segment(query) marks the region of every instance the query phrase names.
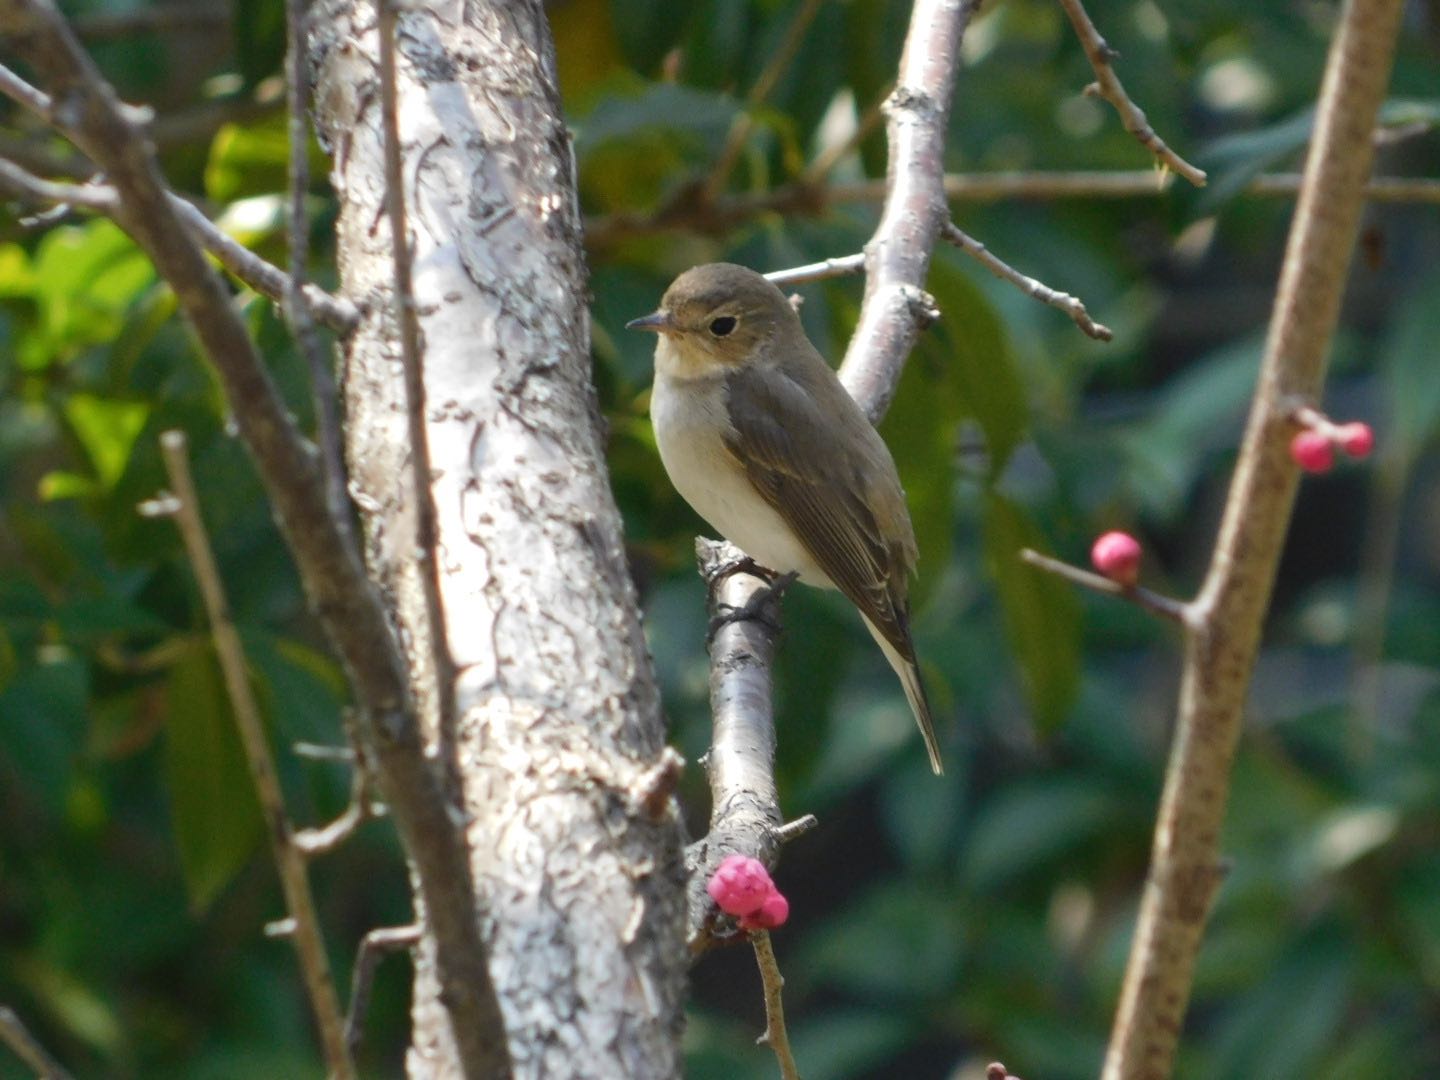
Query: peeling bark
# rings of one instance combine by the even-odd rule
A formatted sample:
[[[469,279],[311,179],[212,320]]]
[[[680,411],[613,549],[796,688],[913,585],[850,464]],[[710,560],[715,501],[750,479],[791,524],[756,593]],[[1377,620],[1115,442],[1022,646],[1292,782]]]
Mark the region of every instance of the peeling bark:
[[[684,874],[674,799],[636,799],[664,750],[663,725],[603,457],[601,423],[591,384],[585,279],[569,137],[560,118],[552,45],[540,2],[436,2],[405,7],[398,24],[398,114],[424,389],[430,489],[439,541],[436,560],[443,626],[429,626],[415,546],[416,527],[385,191],[374,4],[334,0],[317,7],[311,50],[317,124],[334,157],[333,179],[342,207],[337,240],[344,291],[365,313],[348,344],[343,380],[351,486],[365,523],[367,561],[386,593],[407,651],[428,737],[458,785],[466,813],[482,926],[517,1076],[678,1076],[684,969]],[[432,944],[418,955],[410,1072],[424,1077],[455,1073],[452,1036],[436,989]],[[451,663],[458,729],[439,731],[433,646],[438,631]]]

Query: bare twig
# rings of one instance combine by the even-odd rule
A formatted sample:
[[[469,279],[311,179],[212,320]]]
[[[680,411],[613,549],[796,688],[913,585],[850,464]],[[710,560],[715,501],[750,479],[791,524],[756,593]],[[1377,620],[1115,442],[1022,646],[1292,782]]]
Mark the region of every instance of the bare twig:
[[[68,207],[77,207],[109,213],[114,211],[118,205],[118,199],[114,190],[102,185],[77,185],[47,180],[33,175],[11,161],[0,158],[0,190],[13,198]]]
[[[764,275],[771,282],[782,288],[798,284],[835,277],[863,273],[865,255],[861,253],[853,255],[828,259],[819,262],[785,270],[772,272]]]
[[[783,818],[774,779],[775,738],[771,692],[771,668],[778,631],[778,602],[763,592],[770,586],[738,548],[701,538],[696,541],[697,558],[709,591],[711,616],[756,609],[756,617],[726,621],[711,636],[710,692],[713,731],[711,748],[705,762],[713,802],[707,836],[691,845],[686,852],[689,912],[689,945],[696,954],[716,943],[713,934],[716,910],[706,891],[707,882],[726,856],[739,852],[773,866],[778,852]]]
[[[290,289],[290,276],[283,270],[260,257],[219,229],[199,208],[172,192],[167,194],[176,214],[191,233],[232,275],[261,294],[280,304],[284,304]],[[329,328],[343,335],[353,330],[360,317],[358,309],[348,300],[329,293],[310,282],[304,282],[302,290],[310,311]]]
[[[293,336],[309,370],[315,415],[315,440],[319,449],[329,511],[353,544],[353,526],[342,452],[338,402],[331,349],[319,336],[306,294],[309,248],[309,220],[306,205],[309,182],[308,74],[306,65],[309,0],[286,0],[287,43],[286,70],[289,155],[289,195],[288,218],[289,276],[283,308]]]
[[[122,200],[117,219],[150,257],[171,288],[219,376],[241,434],[256,461],[311,602],[344,665],[356,700],[355,718],[364,743],[373,749],[381,793],[396,820],[436,946],[437,971],[456,1038],[461,1068],[469,1078],[508,1074],[505,1031],[475,916],[476,903],[464,835],[427,755],[413,712],[405,663],[377,592],[328,510],[313,452],[300,435],[224,287],[182,221],[141,134],[51,4],[41,0],[0,0],[0,39],[40,74],[54,99],[67,101],[67,135],[103,172]]]
[[[51,120],[51,97],[27,82],[6,66],[0,64],[0,92],[47,122]]]
[[[43,1080],[70,1080],[70,1075],[31,1034],[14,1010],[7,1006],[0,1006],[0,1037],[14,1052],[17,1056]]]
[[[161,436],[163,457],[175,503],[173,516],[181,534],[211,625],[211,634],[262,813],[267,821],[272,851],[293,927],[292,938],[331,1077],[354,1077],[353,1064],[345,1044],[343,1021],[303,856],[296,842],[260,712],[251,686],[239,634],[232,620],[219,571],[206,535],[188,463],[187,441],[182,432],[171,430]]]
[[[1289,239],[1256,392],[1209,571],[1191,610],[1176,728],[1154,840],[1152,860],[1103,1073],[1106,1080],[1134,1080],[1170,1074],[1191,986],[1196,954],[1221,875],[1218,847],[1242,710],[1298,482],[1298,469],[1288,455],[1294,400],[1319,400],[1328,348],[1335,327],[1372,159],[1374,120],[1389,78],[1402,0],[1352,0],[1344,6],[1328,59],[1304,180]]]
[[[81,37],[90,41],[108,40],[141,34],[215,32],[223,31],[231,21],[228,5],[217,5],[214,9],[171,5],[120,12],[95,12],[76,17],[73,21],[75,32]]]
[[[293,841],[302,853],[312,857],[330,852],[350,838],[359,827],[374,816],[369,796],[369,776],[357,758],[352,763],[353,767],[350,799],[344,811],[327,825],[302,830],[293,835]]]
[[[805,814],[798,818],[786,823],[774,832],[776,840],[783,845],[788,843],[818,826],[818,818],[812,814]]]
[[[289,289],[290,277],[285,271],[263,259],[223,232],[196,207],[177,194],[168,191],[167,197],[180,221],[203,246],[235,277],[264,296],[283,304]],[[25,173],[13,164],[0,160],[0,185],[19,198],[98,211],[113,216],[121,204],[114,188],[103,184],[71,185],[42,180]],[[358,322],[359,310],[347,300],[329,293],[310,282],[301,285],[309,309],[336,333],[348,333]]]
[[[1128,586],[1100,575],[1046,556],[1029,548],[1020,550],[1020,558],[1029,564],[1070,581],[1084,588],[1132,602],[1148,612],[1183,625],[1187,623],[1188,611],[1186,604],[1141,587]]]
[[[890,158],[888,188],[878,228],[866,248],[866,287],[859,320],[840,370],[842,381],[873,421],[885,413],[926,313],[934,308],[923,290],[935,243],[949,216],[943,188],[944,146],[962,36],[977,6],[976,0],[916,0],[894,90],[886,105]]]
[[[1080,0],[1059,0],[1073,26],[1097,79],[1087,91],[1098,95],[1111,104],[1119,115],[1126,130],[1154,155],[1161,165],[1177,173],[1198,188],[1206,183],[1205,172],[1188,163],[1170,148],[1149,124],[1144,113],[1128,96],[1111,64],[1119,56],[1102,38]]]
[[[412,948],[419,941],[421,934],[420,926],[413,925],[383,928],[371,931],[362,938],[352,976],[350,1008],[345,1025],[345,1040],[352,1056],[358,1053],[363,1035],[363,1028],[376,968],[380,960],[391,953]]]
[[[790,1046],[784,1017],[782,993],[784,984],[768,931],[758,930],[750,934],[762,980],[767,1022],[766,1030],[757,1041],[770,1046],[777,1058],[783,1080],[801,1080]]]
[[[703,207],[696,203],[657,212],[623,212],[591,218],[586,222],[586,240],[591,249],[604,249],[624,238],[679,231],[719,234],[769,212],[810,217],[822,216],[835,206],[880,202],[886,198],[887,180],[868,180],[824,185],[789,184],[771,191],[729,196]],[[1173,174],[1148,170],[1057,172],[1006,172],[945,175],[944,189],[947,200],[980,204],[1011,200],[1110,199],[1158,198],[1166,195],[1173,185]],[[1371,202],[1440,204],[1440,179],[1381,177],[1367,183],[1364,196]],[[1301,183],[1298,173],[1260,175],[1237,195],[1288,198],[1297,195]]]
[[[778,48],[755,81],[746,97],[743,110],[735,117],[721,152],[702,189],[701,201],[712,202],[722,192],[754,126],[754,112],[767,98],[797,52],[807,30],[823,0],[803,0]]]
[[[1056,291],[1037,280],[1021,273],[993,254],[986,246],[961,230],[952,222],[945,226],[942,237],[972,257],[997,277],[1013,284],[1027,295],[1068,315],[1085,334],[1097,340],[1108,342],[1113,339],[1113,332],[1105,325],[1096,323],[1091,319],[1083,302],[1069,294]]]
[[[412,277],[412,261],[406,211],[396,70],[397,0],[379,0],[379,70],[386,184],[385,200],[393,252],[395,307],[404,371],[404,389],[415,527],[414,550],[427,614],[429,647],[437,709],[438,760],[454,765],[453,743],[457,721],[454,662],[447,641],[438,562],[439,535],[433,493],[426,416],[426,392]]]

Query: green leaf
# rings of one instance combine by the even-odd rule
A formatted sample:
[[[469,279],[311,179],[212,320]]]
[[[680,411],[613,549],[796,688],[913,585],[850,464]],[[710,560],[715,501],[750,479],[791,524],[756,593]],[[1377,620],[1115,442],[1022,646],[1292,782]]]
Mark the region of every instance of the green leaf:
[[[237,0],[232,21],[236,59],[246,86],[252,86],[277,71],[284,56],[286,40],[285,7],[283,0]]]
[[[246,124],[227,124],[218,131],[211,145],[210,154],[205,170],[205,188],[207,196],[218,202],[230,202],[244,196],[266,195],[285,190],[288,176],[289,144],[287,120],[283,114]]]
[[[1127,488],[1143,501],[1148,511],[1169,519],[1184,503],[1212,453],[1237,445],[1245,411],[1254,389],[1263,343],[1257,338],[1248,338],[1223,346],[1171,381],[1147,418],[1121,434],[1120,442],[1126,456]]]
[[[123,473],[136,439],[144,427],[150,413],[149,403],[98,397],[86,394],[74,394],[65,401],[63,411],[71,430],[86,452],[96,477],[105,489],[112,488]]]
[[[1003,789],[979,808],[962,856],[964,878],[978,891],[993,891],[1040,867],[1085,841],[1106,833],[1121,812],[1120,795],[1099,776],[1052,776],[1020,782]]]
[[[1435,436],[1440,423],[1440,378],[1436,378],[1436,361],[1440,352],[1440,274],[1433,272],[1410,293],[1409,302],[1399,306],[1397,319],[1384,345],[1380,361],[1389,378],[1385,380],[1390,393],[1390,430],[1380,432],[1382,441],[1394,443],[1398,453],[1412,461]]]
[[[652,206],[717,155],[739,109],[733,100],[723,95],[668,83],[633,85],[633,81],[615,80],[615,92],[608,94],[576,127],[575,151],[580,171],[580,190],[585,204],[598,210],[633,209]]]
[[[823,933],[807,937],[796,967],[796,979],[808,987],[812,982],[831,983],[853,993],[887,999],[932,999],[947,992],[958,979],[963,943],[960,909],[944,891],[917,890],[912,883],[880,884],[848,909],[826,920]]]
[[[1072,586],[1021,561],[1021,548],[1043,549],[1044,539],[1038,528],[1018,506],[994,492],[986,496],[985,533],[985,557],[998,594],[1008,639],[1019,665],[1025,690],[1039,727],[1047,731],[1057,727],[1076,698],[1079,689],[1080,607]]]
[[[943,367],[952,386],[959,415],[977,420],[985,435],[990,457],[989,475],[998,475],[1025,432],[1028,419],[1027,399],[1004,328],[988,299],[959,266],[957,258],[944,250],[935,257],[927,286],[940,308],[941,320],[922,335],[916,351],[929,367]]]
[[[653,75],[664,57],[680,39],[693,9],[691,5],[675,3],[671,0],[611,0],[614,24],[614,32],[626,60],[635,69],[648,76]]]
[[[870,1075],[875,1068],[915,1040],[918,1018],[914,1011],[897,1008],[885,1010],[864,1010],[835,1008],[791,1024],[790,1032],[793,1052],[807,1080],[833,1080]]]
[[[94,221],[82,226],[61,227],[48,232],[40,244],[33,262],[34,295],[40,314],[38,331],[23,338],[18,357],[24,370],[41,371],[91,345],[110,342],[122,329],[128,309],[155,279],[153,266],[118,227],[107,221]]]
[[[38,663],[17,673],[0,696],[0,741],[7,763],[7,783],[16,783],[20,790],[41,802],[51,813],[59,815],[71,790],[75,762],[82,744],[90,682],[88,665],[64,650],[52,647],[42,652]]]
[[[1284,120],[1260,129],[1228,135],[1213,141],[1198,154],[1199,163],[1210,173],[1205,190],[1196,203],[1198,214],[1211,214],[1250,184],[1257,176],[1293,155],[1308,143],[1313,126],[1315,110],[1307,108]]]
[[[168,685],[169,700],[165,761],[171,815],[182,871],[192,906],[198,911],[206,910],[249,859],[263,836],[264,826],[219,668],[210,648],[197,646],[171,668]]]

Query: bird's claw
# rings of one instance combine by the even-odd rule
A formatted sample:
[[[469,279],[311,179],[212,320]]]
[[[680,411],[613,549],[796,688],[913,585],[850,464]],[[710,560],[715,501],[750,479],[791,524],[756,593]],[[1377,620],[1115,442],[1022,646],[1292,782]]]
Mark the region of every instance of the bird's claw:
[[[768,584],[754,591],[743,605],[739,606],[717,603],[717,612],[710,620],[706,636],[707,647],[712,645],[717,634],[727,624],[753,620],[763,622],[773,631],[779,631],[779,625],[767,616],[766,607],[772,600],[778,603],[784,593],[798,578],[798,573],[793,571],[782,574],[776,574],[752,563],[756,575],[767,578]]]

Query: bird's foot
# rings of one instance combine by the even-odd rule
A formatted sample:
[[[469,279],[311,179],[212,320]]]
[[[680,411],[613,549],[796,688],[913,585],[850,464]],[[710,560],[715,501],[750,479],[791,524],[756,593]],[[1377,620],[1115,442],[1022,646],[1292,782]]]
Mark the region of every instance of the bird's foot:
[[[710,620],[706,639],[707,647],[713,644],[714,638],[723,627],[731,623],[753,620],[764,622],[773,631],[779,631],[779,625],[768,617],[767,606],[773,601],[777,603],[791,584],[798,580],[798,573],[793,571],[782,574],[776,574],[752,563],[757,576],[765,577],[769,583],[753,592],[744,604],[738,606],[716,603],[717,612]]]

